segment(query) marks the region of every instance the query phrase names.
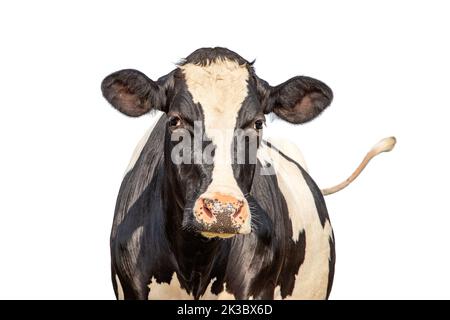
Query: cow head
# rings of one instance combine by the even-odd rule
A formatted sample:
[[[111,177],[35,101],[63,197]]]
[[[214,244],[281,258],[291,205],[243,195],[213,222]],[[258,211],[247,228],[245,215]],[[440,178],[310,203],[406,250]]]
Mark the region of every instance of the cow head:
[[[256,76],[252,64],[233,52],[223,48],[204,48],[195,51],[179,64],[175,70],[155,82],[137,70],[121,70],[106,77],[102,83],[102,94],[118,111],[135,118],[155,109],[165,112],[167,116],[165,155],[168,179],[176,193],[175,199],[183,211],[182,226],[208,237],[229,237],[236,234],[249,234],[253,224],[258,220],[257,204],[252,204],[250,192],[257,163],[256,155],[262,135],[266,114],[273,112],[285,121],[296,124],[304,123],[315,118],[332,102],[332,90],[322,82],[308,77],[298,76],[274,87]]]

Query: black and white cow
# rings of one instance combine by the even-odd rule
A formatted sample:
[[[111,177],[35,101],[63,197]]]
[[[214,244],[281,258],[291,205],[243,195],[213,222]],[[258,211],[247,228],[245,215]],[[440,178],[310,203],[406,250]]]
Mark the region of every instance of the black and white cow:
[[[332,90],[320,81],[307,77],[298,76],[274,87],[256,76],[252,64],[233,52],[224,48],[203,48],[192,53],[169,74],[154,82],[137,70],[121,70],[106,77],[102,83],[102,92],[107,101],[125,115],[136,117],[154,110],[163,111],[137,147],[119,191],[111,235],[112,280],[117,299],[328,299],[332,285],[335,261],[335,250],[333,233],[322,193],[308,174],[299,151],[287,143],[277,144],[262,139],[264,115],[273,112],[285,121],[298,124],[313,120],[332,102]],[[188,157],[195,157],[195,151],[210,151],[213,161],[209,163],[194,161],[186,163],[175,163],[171,157],[178,143],[171,138],[182,129],[195,136],[195,123],[199,123],[205,138]],[[244,163],[235,163],[238,140],[244,138],[234,133],[238,130],[259,141],[254,152],[247,148]],[[267,168],[273,168],[273,174],[265,174]]]

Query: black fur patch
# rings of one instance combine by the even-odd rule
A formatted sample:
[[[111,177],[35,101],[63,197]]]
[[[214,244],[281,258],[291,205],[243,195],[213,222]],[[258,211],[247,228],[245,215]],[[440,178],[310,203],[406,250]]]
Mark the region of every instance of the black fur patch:
[[[334,233],[332,233],[332,235],[329,240],[330,251],[329,266],[328,284],[327,289],[327,294],[326,298],[328,299],[331,292],[332,287],[333,283],[335,268],[335,259],[336,261],[335,252],[335,246]]]

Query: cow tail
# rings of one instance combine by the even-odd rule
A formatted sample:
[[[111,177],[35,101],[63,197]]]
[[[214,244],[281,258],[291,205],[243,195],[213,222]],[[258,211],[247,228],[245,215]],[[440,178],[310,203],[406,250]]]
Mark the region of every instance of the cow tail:
[[[334,186],[329,188],[323,189],[321,191],[323,195],[329,195],[337,192],[345,188],[356,179],[359,175],[364,169],[370,161],[373,158],[377,155],[383,152],[387,152],[391,151],[394,147],[396,143],[396,137],[389,137],[383,139],[373,146],[371,150],[367,153],[363,160],[354,172],[344,181]]]

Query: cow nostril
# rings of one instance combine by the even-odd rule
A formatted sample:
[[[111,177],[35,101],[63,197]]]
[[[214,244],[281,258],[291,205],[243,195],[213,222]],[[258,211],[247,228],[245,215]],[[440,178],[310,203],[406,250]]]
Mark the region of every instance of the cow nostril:
[[[208,199],[203,199],[203,205],[204,206],[200,207],[200,210],[204,212],[208,217],[213,218],[214,216],[210,209],[209,202],[208,204]]]
[[[243,208],[243,206],[240,206],[233,215],[233,218],[237,218],[240,214]],[[242,220],[242,217],[239,218]]]
[[[239,214],[240,216],[244,207],[244,205],[243,201],[239,201],[239,199],[235,205],[236,205],[236,210],[234,214],[233,213],[233,218],[235,218],[239,217]],[[239,218],[242,220],[242,217]]]

